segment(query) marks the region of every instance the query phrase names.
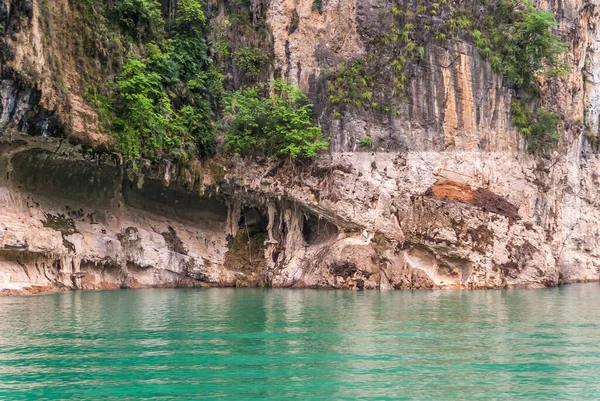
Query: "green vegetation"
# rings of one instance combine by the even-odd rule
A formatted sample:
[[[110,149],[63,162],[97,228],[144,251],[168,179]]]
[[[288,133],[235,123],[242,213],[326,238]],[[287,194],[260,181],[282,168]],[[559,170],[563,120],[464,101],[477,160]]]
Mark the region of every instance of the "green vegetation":
[[[567,50],[567,45],[551,32],[557,24],[553,13],[545,11],[539,11],[527,0],[518,4],[513,1],[503,0],[498,5],[496,11],[477,23],[473,23],[474,28],[471,33],[475,43],[483,56],[489,59],[494,70],[507,78],[509,82],[531,93],[537,93],[537,75],[559,75],[563,74],[559,56]]]
[[[156,0],[81,0],[73,2],[77,35],[75,42],[77,57],[84,61],[81,70],[85,101],[97,111],[98,121],[85,121],[101,131],[110,131],[116,139],[114,148],[128,159],[145,158],[156,160],[166,158],[185,164],[195,157],[206,158],[215,154],[217,121],[225,103],[225,95],[222,70],[227,72],[233,64],[242,75],[242,85],[255,84],[272,61],[265,15],[252,13],[252,1],[236,0],[226,3],[225,20],[209,21],[207,0],[179,0],[169,3]],[[318,127],[312,126],[312,107],[299,89],[278,81],[233,93],[227,101],[234,120],[225,145],[235,153],[308,159],[327,146]],[[231,38],[244,36],[247,47],[237,48]],[[211,168],[211,173],[217,182],[223,179],[223,171]],[[228,80],[227,85],[238,85],[238,81]],[[257,126],[253,128],[250,119],[255,117]],[[260,100],[270,100],[269,104],[260,105]],[[248,146],[253,139],[258,145]]]
[[[414,20],[416,13],[393,7],[391,13],[393,18],[390,29],[378,38],[372,38],[371,51],[364,57],[342,65],[336,73],[331,77],[329,86],[330,102],[338,108],[351,107],[358,108],[367,108],[374,111],[386,113],[393,110],[395,114],[399,113],[399,104],[405,97],[405,87],[408,77],[408,64],[424,59],[425,49],[416,38]],[[423,13],[427,10],[419,7],[417,11]]]
[[[181,0],[163,5],[157,0],[81,0],[72,2],[75,10],[77,36],[74,42],[81,65],[85,99],[98,113],[97,127],[101,130],[110,130],[116,139],[116,149],[129,158],[145,157],[150,159],[171,158],[184,163],[195,157],[208,157],[215,153],[216,123],[224,105],[223,72],[234,65],[243,79],[227,79],[227,85],[252,85],[265,76],[273,57],[269,50],[268,29],[264,16],[251,14],[251,1],[236,0],[226,3],[225,20],[207,21],[207,0]],[[342,65],[329,75],[328,94],[334,118],[340,118],[347,109],[367,109],[390,115],[398,115],[410,78],[425,55],[425,43],[457,39],[471,39],[496,71],[503,75],[506,82],[520,90],[520,107],[512,106],[515,122],[525,136],[529,149],[547,148],[556,138],[557,115],[543,109],[534,113],[529,111],[537,96],[540,76],[561,75],[560,56],[567,48],[553,32],[556,24],[553,14],[536,10],[529,0],[500,0],[492,5],[481,0],[481,5],[464,10],[446,0],[407,5],[396,0],[398,5],[382,18],[387,29],[369,40],[367,55]],[[235,153],[253,155],[265,154],[271,157],[310,158],[326,147],[321,131],[312,124],[312,107],[297,88],[277,81],[234,92],[228,102],[228,111],[233,118],[226,140],[226,148]],[[290,28],[297,29],[299,22],[298,12],[293,12]],[[244,36],[245,47],[238,48],[231,38]],[[313,10],[322,9],[322,0],[313,0]]]
[[[228,43],[226,29],[223,25],[215,24],[212,29],[214,33],[214,45],[213,45],[215,52],[221,61],[225,60],[229,57],[230,53],[229,45]]]
[[[243,47],[236,52],[233,59],[236,66],[244,75],[246,77],[255,82],[259,77],[264,66],[268,64],[271,56],[264,54],[259,48]]]
[[[475,28],[470,32],[483,57],[489,60],[494,71],[503,75],[508,82],[525,91],[528,95],[528,99],[514,98],[511,105],[513,121],[524,137],[528,149],[533,152],[548,151],[559,138],[557,126],[560,119],[559,115],[540,107],[535,112],[531,111],[533,100],[540,95],[538,77],[564,75],[559,56],[566,51],[567,45],[551,32],[556,25],[554,13],[538,10],[527,0],[516,5],[513,1],[503,0],[498,5],[494,13],[481,21],[471,20]]]
[[[373,143],[373,139],[371,137],[367,136],[364,136],[359,139],[359,143],[360,147],[365,148],[369,148],[371,147]]]
[[[312,10],[321,12],[322,10],[322,0],[313,0],[312,6]]]
[[[76,42],[82,60],[91,60],[83,65],[81,74],[85,82],[84,95],[86,101],[99,113],[98,129],[111,131],[116,139],[115,148],[129,158],[145,157],[151,159],[170,158],[186,163],[191,157],[204,157],[212,155],[215,149],[215,122],[223,95],[222,76],[214,64],[208,40],[210,30],[205,11],[205,0],[181,0],[163,17],[159,0],[117,0],[110,2],[88,0],[77,3],[77,26],[81,31]],[[98,60],[100,65],[94,65],[93,60]]]
[[[344,104],[352,106],[356,108],[361,108],[363,104],[370,104],[373,97],[374,79],[366,70],[363,59],[358,59],[351,63],[342,64],[334,79],[330,81],[328,89],[330,102],[335,105]]]
[[[312,124],[312,107],[307,98],[298,87],[290,85],[280,79],[264,84],[259,84],[253,87],[236,91],[231,95],[226,111],[231,115],[231,122],[225,138],[225,145],[226,149],[236,154],[245,155],[266,155],[270,157],[288,158],[292,159],[303,158],[315,158],[320,151],[327,149],[328,141],[324,139],[321,129]]]
[[[208,164],[209,171],[212,179],[213,184],[217,184],[216,185],[220,184],[224,181],[225,175],[225,170],[223,166],[213,161],[209,161]]]
[[[546,110],[542,108],[538,108],[535,113],[526,106],[521,99],[513,98],[511,106],[511,112],[513,115],[513,120],[515,124],[520,130],[525,139],[528,149],[534,152],[542,151],[547,151],[559,138],[557,127],[560,117],[558,114]]]
[[[161,3],[157,0],[115,0],[113,7],[113,12],[119,24],[123,30],[139,40],[144,39],[153,39],[161,36],[164,24],[161,13]]]
[[[479,0],[477,6],[464,9],[451,5],[448,0],[443,0],[439,2],[408,4],[403,2],[391,8],[391,15],[382,16],[382,25],[390,26],[383,34],[370,38],[367,55],[342,65],[329,76],[329,99],[335,115],[347,108],[366,109],[376,112],[399,114],[399,107],[404,98],[409,75],[425,56],[425,44],[434,41],[441,42],[451,39],[468,39],[473,41],[480,51],[481,56],[489,60],[494,71],[503,75],[506,83],[525,93],[520,101],[532,104],[539,95],[539,78],[563,75],[561,57],[568,47],[553,33],[556,23],[554,13],[537,10],[529,0],[500,0],[492,4],[485,0]],[[546,148],[556,137],[548,127],[558,120],[552,112],[541,110],[531,118],[533,126],[520,127],[526,138],[530,149]],[[541,130],[534,128],[539,124],[547,128]]]
[[[118,138],[118,150],[131,157],[143,156],[151,158],[170,157],[184,161],[193,156],[210,156],[214,151],[214,127],[215,109],[223,93],[220,74],[213,65],[208,53],[209,49],[205,39],[208,32],[207,20],[203,10],[204,4],[197,0],[179,0],[170,38],[157,44],[151,42],[146,45],[145,58],[129,58],[115,84],[113,108],[116,118],[111,128]]]
[[[246,48],[246,52],[253,50],[254,55],[261,58],[264,63],[260,68],[266,68],[273,60],[272,48],[271,29],[266,19],[266,9],[252,5],[258,2],[247,0],[231,0],[224,2],[225,8],[225,20],[220,23],[220,30],[213,34],[213,39],[216,35],[217,40],[221,37],[229,43],[232,55],[236,53],[241,49]],[[224,69],[228,69],[230,64],[227,62],[232,61],[226,57],[221,59],[219,65]],[[250,82],[246,80],[245,84],[252,83],[257,80]]]

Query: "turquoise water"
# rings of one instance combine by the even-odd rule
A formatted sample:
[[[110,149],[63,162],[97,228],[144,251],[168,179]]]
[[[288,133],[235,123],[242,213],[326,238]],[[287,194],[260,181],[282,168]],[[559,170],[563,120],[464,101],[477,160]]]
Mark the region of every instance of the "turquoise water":
[[[115,400],[250,399],[306,399],[505,400],[600,400],[600,284],[586,284],[546,290],[401,292],[353,292],[298,290],[175,290],[163,289],[54,294],[34,297],[0,297],[0,400],[58,400],[91,399]]]

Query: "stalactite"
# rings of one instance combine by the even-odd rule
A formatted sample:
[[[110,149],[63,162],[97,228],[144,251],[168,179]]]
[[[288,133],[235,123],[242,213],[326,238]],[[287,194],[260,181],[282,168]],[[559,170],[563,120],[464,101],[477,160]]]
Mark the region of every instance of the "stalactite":
[[[264,253],[268,268],[272,269],[276,267],[279,260],[279,253],[280,243],[275,237],[275,233],[274,233],[277,216],[278,215],[276,206],[272,203],[268,203],[267,207],[268,221],[267,230],[268,238],[265,242],[265,251]],[[279,228],[281,225],[281,219],[279,222]]]
[[[228,209],[226,227],[226,235],[230,235],[234,237],[237,236],[239,229],[239,223],[241,216],[241,207],[238,202],[228,205]]]

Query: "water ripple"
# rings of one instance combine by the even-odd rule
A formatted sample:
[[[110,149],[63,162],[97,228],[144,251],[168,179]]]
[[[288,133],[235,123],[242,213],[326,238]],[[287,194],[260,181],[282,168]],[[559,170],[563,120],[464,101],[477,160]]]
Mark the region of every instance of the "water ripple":
[[[402,292],[351,292],[296,290],[231,290],[227,289],[173,290],[168,289],[57,294],[34,297],[0,298],[0,400],[180,400],[228,398],[233,399],[315,399],[492,400],[589,400],[600,398],[600,287],[595,283],[546,290]]]

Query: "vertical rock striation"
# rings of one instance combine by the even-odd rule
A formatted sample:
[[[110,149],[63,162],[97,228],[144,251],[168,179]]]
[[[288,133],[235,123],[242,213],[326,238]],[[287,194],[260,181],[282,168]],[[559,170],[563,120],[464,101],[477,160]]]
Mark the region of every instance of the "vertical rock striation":
[[[551,10],[557,15],[559,32],[569,45],[565,78],[544,81],[541,88],[543,102],[561,113],[560,141],[547,156],[528,154],[523,138],[511,121],[511,101],[517,94],[466,39],[427,42],[421,61],[409,67],[405,98],[396,114],[348,108],[337,116],[328,101],[327,79],[341,65],[369,53],[369,39],[385,28],[380,17],[389,14],[393,3],[386,0],[322,0],[317,8],[312,0],[277,0],[254,2],[267,10],[267,21],[272,33],[275,60],[272,72],[299,84],[317,105],[318,119],[331,138],[331,151],[309,166],[276,165],[220,156],[213,160],[180,169],[171,164],[147,165],[133,172],[115,155],[98,155],[55,138],[66,135],[96,144],[108,141],[85,116],[86,110],[70,50],[55,46],[54,33],[46,39],[39,23],[43,2],[31,0],[32,23],[4,38],[11,51],[1,72],[0,91],[0,288],[13,291],[161,286],[254,286],[400,289],[405,288],[487,288],[552,286],[568,282],[598,280],[600,264],[596,245],[600,236],[600,159],[597,152],[600,128],[600,37],[597,6],[575,0],[536,3],[539,8]],[[43,16],[56,31],[69,29],[69,3],[57,2]],[[18,2],[5,1],[0,10],[6,28]],[[59,75],[50,55],[65,54],[65,71]],[[373,139],[372,149],[361,148],[358,140],[366,135]],[[55,88],[59,78],[66,83],[64,94]],[[60,132],[66,121],[74,133]]]

